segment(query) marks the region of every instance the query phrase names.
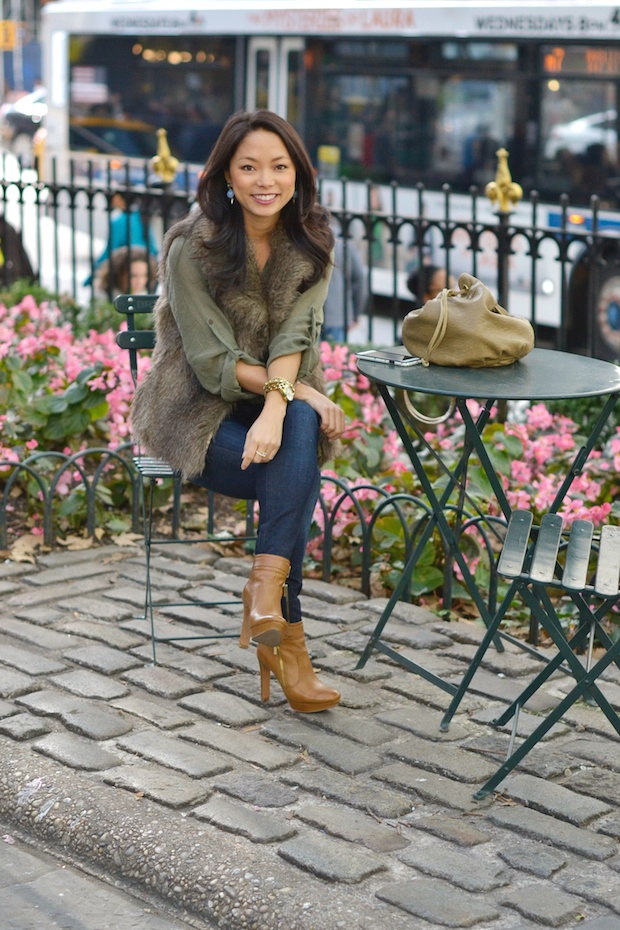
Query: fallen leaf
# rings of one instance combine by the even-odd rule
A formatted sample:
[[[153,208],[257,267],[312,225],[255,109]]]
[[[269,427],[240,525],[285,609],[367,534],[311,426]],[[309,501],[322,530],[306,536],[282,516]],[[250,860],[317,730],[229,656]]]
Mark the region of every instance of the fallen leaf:
[[[44,546],[42,537],[38,535],[29,534],[25,534],[18,538],[9,551],[9,557],[11,561],[35,564],[36,562],[35,556],[38,552],[49,551],[49,548]]]
[[[64,539],[58,538],[57,542],[69,550],[74,551],[87,549],[93,547],[93,539],[90,537],[83,537],[70,535]]]
[[[136,542],[143,542],[143,535],[135,533],[122,533],[111,538],[114,544],[120,547],[133,547]]]

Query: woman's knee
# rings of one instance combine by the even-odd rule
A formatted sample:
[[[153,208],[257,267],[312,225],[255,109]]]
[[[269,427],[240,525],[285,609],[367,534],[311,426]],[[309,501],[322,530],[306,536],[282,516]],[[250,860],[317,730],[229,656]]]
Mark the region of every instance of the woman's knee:
[[[317,445],[319,436],[320,420],[316,411],[303,401],[293,400],[288,407],[284,423],[284,433],[282,437],[286,440],[301,441],[305,443]]]

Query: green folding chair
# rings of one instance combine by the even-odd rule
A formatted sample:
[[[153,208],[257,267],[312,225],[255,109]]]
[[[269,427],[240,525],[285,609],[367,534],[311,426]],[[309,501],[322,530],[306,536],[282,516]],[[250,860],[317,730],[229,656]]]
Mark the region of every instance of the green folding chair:
[[[192,640],[207,640],[229,638],[237,638],[238,634],[201,634],[193,636],[161,636],[156,633],[154,608],[178,607],[187,605],[186,601],[155,600],[153,593],[152,564],[152,549],[154,545],[158,546],[215,542],[219,544],[243,542],[247,544],[256,538],[254,527],[254,500],[246,500],[246,515],[245,534],[227,537],[220,536],[215,532],[214,518],[216,494],[208,491],[207,535],[186,539],[179,537],[180,519],[181,479],[166,462],[143,453],[139,448],[131,459],[142,480],[142,507],[145,559],[145,571],[144,618],[149,620],[152,646],[153,664],[157,664],[156,643],[169,643]],[[135,387],[138,383],[140,358],[145,351],[153,350],[155,343],[155,331],[151,328],[139,328],[137,317],[143,314],[152,314],[157,300],[157,295],[135,295],[121,294],[114,299],[115,309],[126,317],[128,327],[118,332],[116,341],[120,348],[128,351],[131,375]],[[154,535],[154,504],[155,490],[159,482],[166,479],[171,480],[173,484],[172,536]],[[242,604],[238,596],[209,601],[192,601],[192,605],[208,607]]]
[[[613,641],[602,622],[620,600],[620,526],[605,525],[598,532],[590,521],[576,520],[568,532],[564,532],[562,518],[556,513],[545,514],[539,526],[534,526],[532,512],[517,510],[511,516],[497,567],[498,574],[511,580],[511,584],[466,673],[441,723],[441,731],[447,729],[513,599],[520,596],[554,644],[558,652],[550,659],[538,654],[545,666],[518,696],[492,723],[499,728],[512,720],[512,730],[506,760],[473,797],[481,799],[491,792],[580,698],[597,705],[620,736],[620,718],[597,684],[599,678],[613,661],[620,667],[620,638]],[[520,710],[560,667],[571,674],[575,682],[566,695],[518,747],[514,748]],[[574,632],[569,636],[562,623],[550,591],[569,596],[577,608],[579,619]],[[603,655],[594,662],[595,641],[604,650]]]

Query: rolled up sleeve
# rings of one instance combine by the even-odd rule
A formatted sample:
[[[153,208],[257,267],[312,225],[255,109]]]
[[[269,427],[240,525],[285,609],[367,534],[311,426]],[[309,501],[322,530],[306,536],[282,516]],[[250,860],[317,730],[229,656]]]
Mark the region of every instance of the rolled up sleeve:
[[[254,397],[253,393],[242,390],[236,376],[236,364],[239,359],[258,366],[262,363],[240,350],[228,321],[208,292],[196,263],[189,254],[186,240],[179,236],[171,245],[167,260],[166,291],[181,337],[187,360],[203,387],[210,393],[221,396],[223,400],[233,403]]]
[[[277,358],[301,352],[301,362],[298,376],[300,380],[315,369],[320,359],[320,348],[319,341],[323,320],[323,307],[327,293],[331,270],[331,266],[326,276],[299,296],[294,305],[291,312],[272,341],[269,352],[268,364]]]

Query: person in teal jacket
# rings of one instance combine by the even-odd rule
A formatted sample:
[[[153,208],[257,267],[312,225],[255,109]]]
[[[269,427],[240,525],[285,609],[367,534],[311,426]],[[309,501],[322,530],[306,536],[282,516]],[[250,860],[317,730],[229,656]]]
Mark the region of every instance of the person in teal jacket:
[[[146,249],[152,256],[157,257],[159,250],[156,239],[152,230],[136,207],[128,208],[126,198],[117,190],[112,196],[109,229],[109,237],[105,248],[95,261],[93,271],[84,282],[86,286],[90,286],[93,282],[95,274],[102,264],[108,261],[112,253],[123,247],[138,247]]]

